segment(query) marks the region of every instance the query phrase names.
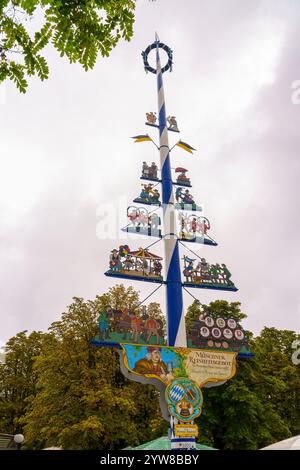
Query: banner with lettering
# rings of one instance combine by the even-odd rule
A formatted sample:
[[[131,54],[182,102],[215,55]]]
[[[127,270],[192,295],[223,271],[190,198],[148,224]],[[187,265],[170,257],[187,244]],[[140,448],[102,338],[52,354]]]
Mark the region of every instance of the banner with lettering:
[[[211,386],[220,384],[234,376],[236,372],[236,360],[237,352],[231,352],[172,347],[166,346],[147,346],[136,344],[121,344],[123,352],[123,364],[130,373],[137,376],[159,380],[167,386],[173,381],[178,378],[186,378],[192,380],[200,387],[207,385]]]

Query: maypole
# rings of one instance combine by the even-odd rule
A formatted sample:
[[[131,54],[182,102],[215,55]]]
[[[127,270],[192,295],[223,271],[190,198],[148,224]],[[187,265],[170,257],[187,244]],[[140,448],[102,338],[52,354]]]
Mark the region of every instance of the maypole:
[[[173,186],[170,162],[170,153],[167,124],[163,82],[163,73],[161,67],[159,52],[159,47],[167,48],[168,53],[171,54],[170,48],[160,43],[156,34],[156,68],[157,84],[158,106],[159,130],[159,146],[161,173],[162,195],[163,222],[164,230],[165,271],[166,285],[167,327],[168,331],[167,340],[170,346],[186,347],[186,334],[183,310],[183,300],[178,243],[175,216]],[[170,62],[173,60],[169,57]]]
[[[162,199],[164,238],[166,293],[167,323],[167,344],[171,346],[186,347],[186,332],[183,308],[183,301],[178,242],[175,217],[173,185],[171,171],[169,142],[166,115],[166,110],[163,81],[163,73],[161,67],[159,51],[160,41],[156,34],[156,68],[158,107],[159,130],[159,146],[161,171]],[[176,436],[174,431],[175,427],[179,422],[174,416],[170,416],[170,428],[171,448],[183,447],[192,449],[196,449],[194,437],[186,438]]]
[[[245,333],[240,324],[234,319],[200,311],[199,317],[194,319],[187,335],[183,307],[183,288],[188,292],[187,288],[211,289],[225,291],[237,291],[227,267],[224,263],[211,264],[186,246],[183,242],[213,246],[218,244],[207,234],[211,227],[209,220],[201,214],[202,208],[196,204],[188,188],[192,186],[185,167],[175,167],[176,179],[171,175],[170,151],[177,146],[192,154],[195,149],[180,139],[170,150],[168,132],[179,132],[175,116],[166,116],[163,80],[163,73],[172,69],[172,51],[155,36],[155,41],[142,53],[145,70],[156,75],[158,103],[158,125],[155,113],[146,113],[147,120],[146,125],[159,129],[159,145],[147,134],[134,136],[135,142],[151,141],[159,151],[160,164],[143,162],[141,179],[148,182],[142,185],[140,194],[127,209],[128,225],[121,230],[159,239],[147,247],[134,250],[125,245],[112,249],[109,259],[109,268],[105,276],[160,284],[143,302],[130,309],[125,306],[119,310],[108,305],[98,314],[99,332],[91,344],[119,348],[121,370],[128,379],[153,384],[160,392],[160,402],[163,416],[170,424],[171,449],[195,449],[195,438],[198,434],[198,429],[193,420],[201,415],[203,402],[201,388],[221,385],[236,374],[236,357],[252,357]],[[163,320],[148,307],[140,305],[163,286],[166,290],[166,303],[167,335],[164,335]],[[159,242],[164,244],[165,277],[161,275],[163,258],[152,252],[152,246]],[[184,255],[182,275],[186,279],[182,283],[179,250],[179,244],[192,253],[192,257]],[[156,54],[156,69],[149,66],[148,57],[152,49]],[[166,66],[161,66],[159,50],[166,52],[168,58]],[[176,227],[176,212],[180,221],[178,234]],[[157,187],[160,183],[162,190],[162,201]],[[173,186],[177,186],[174,199]],[[150,210],[139,205],[155,208]]]

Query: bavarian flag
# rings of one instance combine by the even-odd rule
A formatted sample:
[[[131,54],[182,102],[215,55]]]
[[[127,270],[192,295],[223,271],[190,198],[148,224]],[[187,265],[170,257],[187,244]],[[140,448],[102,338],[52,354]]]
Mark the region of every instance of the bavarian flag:
[[[188,152],[192,154],[193,154],[193,149],[194,151],[197,149],[195,149],[188,144],[182,141],[182,140],[178,140],[180,141],[175,145],[180,147],[182,148]]]
[[[131,137],[131,138],[135,139],[135,142],[152,141],[152,140],[149,136],[148,134],[144,135],[139,135]]]

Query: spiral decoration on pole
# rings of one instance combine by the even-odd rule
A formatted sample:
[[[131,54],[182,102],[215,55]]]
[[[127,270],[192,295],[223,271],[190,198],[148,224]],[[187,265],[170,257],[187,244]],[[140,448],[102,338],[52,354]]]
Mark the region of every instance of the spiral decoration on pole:
[[[167,315],[168,345],[186,347],[186,335],[183,308],[182,281],[181,282],[180,263],[174,205],[174,199],[170,159],[170,152],[167,125],[163,81],[163,73],[168,70],[172,70],[172,51],[168,46],[160,42],[156,35],[156,41],[147,48],[142,54],[144,62],[145,70],[156,74],[157,82],[158,108],[159,132],[159,145],[161,172],[162,194],[163,223],[165,236],[164,238],[165,260],[165,272]],[[156,51],[156,70],[149,66],[148,55],[154,48]],[[163,68],[161,66],[159,48],[167,52],[168,62]]]

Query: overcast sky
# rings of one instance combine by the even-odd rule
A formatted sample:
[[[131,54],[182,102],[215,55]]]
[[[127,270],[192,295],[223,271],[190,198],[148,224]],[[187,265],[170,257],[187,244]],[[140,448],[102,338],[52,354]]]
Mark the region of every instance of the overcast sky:
[[[145,132],[145,112],[157,110],[155,75],[144,73],[141,53],[154,39],[155,30],[174,51],[174,72],[164,74],[167,113],[177,117],[182,138],[198,150],[194,157],[177,148],[172,153],[172,166],[189,167],[196,202],[203,205],[212,227],[210,234],[220,244],[216,247],[191,246],[209,261],[226,263],[239,290],[236,294],[193,289],[192,293],[205,303],[218,298],[241,302],[243,311],[249,316],[243,325],[258,334],[264,326],[300,331],[299,251],[300,106],[292,102],[292,83],[300,78],[300,3],[295,0],[158,0],[154,2],[138,0],[134,37],[130,43],[121,43],[107,59],[99,58],[94,70],[87,73],[78,65],[71,65],[51,48],[47,49],[51,77],[45,83],[32,79],[26,96],[20,95],[13,85],[0,86],[1,171],[0,176],[0,242],[1,344],[21,330],[46,330],[51,322],[58,320],[75,295],[90,300],[116,283],[102,274],[107,268],[110,251],[125,241],[133,250],[150,240],[127,239],[117,229],[121,212],[140,192],[139,179],[142,161],[158,161],[158,155],[151,143],[134,144],[130,136]],[[134,286],[146,297],[154,287],[150,285],[135,281]],[[107,209],[111,211],[110,225],[106,227],[101,218]],[[164,303],[162,289],[151,299]],[[106,230],[112,234],[110,239],[98,238]],[[161,243],[152,250],[161,254]],[[185,307],[193,300],[185,295]]]

